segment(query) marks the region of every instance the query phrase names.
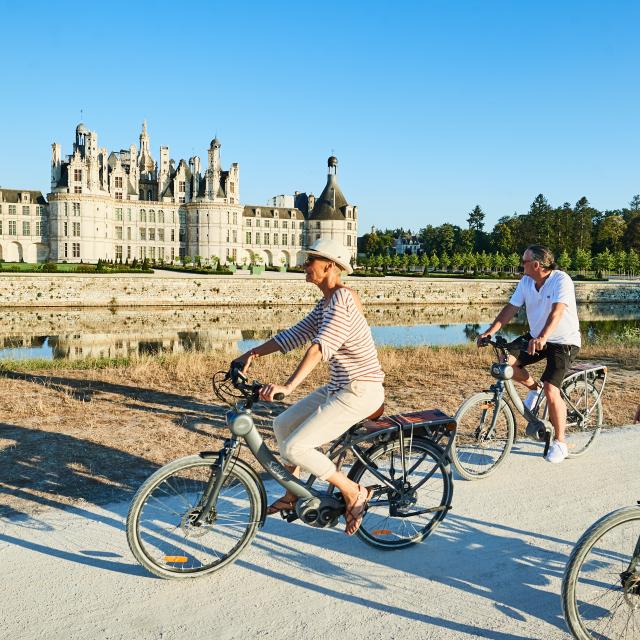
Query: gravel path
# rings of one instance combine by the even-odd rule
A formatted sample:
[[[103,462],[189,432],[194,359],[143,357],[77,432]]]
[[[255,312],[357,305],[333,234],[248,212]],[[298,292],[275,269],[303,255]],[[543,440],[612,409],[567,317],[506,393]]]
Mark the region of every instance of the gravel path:
[[[539,445],[519,443],[507,464],[491,478],[475,483],[456,481],[452,512],[424,544],[398,552],[381,552],[336,531],[321,531],[272,518],[236,563],[210,577],[187,582],[171,582],[153,578],[134,562],[127,548],[123,527],[127,504],[101,508],[88,504],[0,522],[0,555],[3,585],[0,612],[0,638],[22,639],[129,639],[134,640],[236,638],[308,639],[345,637],[350,639],[403,638],[437,639],[486,638],[498,640],[567,638],[559,600],[561,575],[573,544],[586,527],[603,514],[640,499],[640,428],[628,427],[605,432],[587,457],[553,466],[541,460]]]

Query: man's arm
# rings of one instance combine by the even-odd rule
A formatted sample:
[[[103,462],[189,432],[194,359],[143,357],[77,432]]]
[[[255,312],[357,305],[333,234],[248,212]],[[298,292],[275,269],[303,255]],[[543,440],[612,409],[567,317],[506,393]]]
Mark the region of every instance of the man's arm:
[[[549,337],[554,331],[561,319],[567,307],[567,305],[561,302],[557,302],[552,305],[552,309],[542,330],[539,336],[535,337],[529,342],[528,352],[531,356],[537,351],[542,350],[547,342]]]
[[[478,336],[477,342],[478,346],[482,346],[480,344],[483,338],[490,337],[500,330],[501,327],[509,323],[518,312],[519,307],[508,303],[498,314],[488,329]]]

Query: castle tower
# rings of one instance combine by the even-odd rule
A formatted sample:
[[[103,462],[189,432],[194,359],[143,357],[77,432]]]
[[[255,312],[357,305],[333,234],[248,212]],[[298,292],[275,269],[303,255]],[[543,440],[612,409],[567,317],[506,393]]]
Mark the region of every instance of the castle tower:
[[[218,195],[220,188],[221,167],[220,160],[220,152],[221,144],[217,137],[211,141],[208,153],[208,168],[206,174],[206,198],[211,200],[215,199]]]

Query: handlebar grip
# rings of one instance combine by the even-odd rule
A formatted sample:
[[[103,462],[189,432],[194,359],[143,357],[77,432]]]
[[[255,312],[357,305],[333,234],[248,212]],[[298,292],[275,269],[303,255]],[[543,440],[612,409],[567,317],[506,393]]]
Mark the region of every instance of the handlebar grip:
[[[283,400],[285,396],[284,393],[280,392],[273,395],[274,400],[279,401]]]

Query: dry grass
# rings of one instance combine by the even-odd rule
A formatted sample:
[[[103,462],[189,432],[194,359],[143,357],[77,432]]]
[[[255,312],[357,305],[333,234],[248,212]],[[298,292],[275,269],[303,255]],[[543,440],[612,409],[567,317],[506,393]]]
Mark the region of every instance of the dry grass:
[[[210,380],[212,372],[225,368],[234,354],[220,352],[213,354],[192,353],[172,356],[138,358],[130,361],[83,363],[57,363],[53,369],[29,364],[0,369],[0,512],[32,511],[36,506],[125,499],[155,467],[182,455],[219,448],[227,433],[224,427],[225,407],[213,399]],[[473,392],[487,387],[491,382],[487,370],[493,353],[469,347],[439,347],[381,348],[379,354],[386,374],[387,406],[388,413],[436,407],[453,414],[463,399]],[[580,358],[608,363],[610,374],[604,400],[605,422],[609,425],[629,424],[640,397],[640,346],[594,346],[585,347]],[[281,381],[294,369],[299,353],[261,358],[250,372],[261,381]],[[292,400],[327,380],[326,367],[319,366]],[[273,445],[268,416],[262,416],[262,430],[268,444]]]

